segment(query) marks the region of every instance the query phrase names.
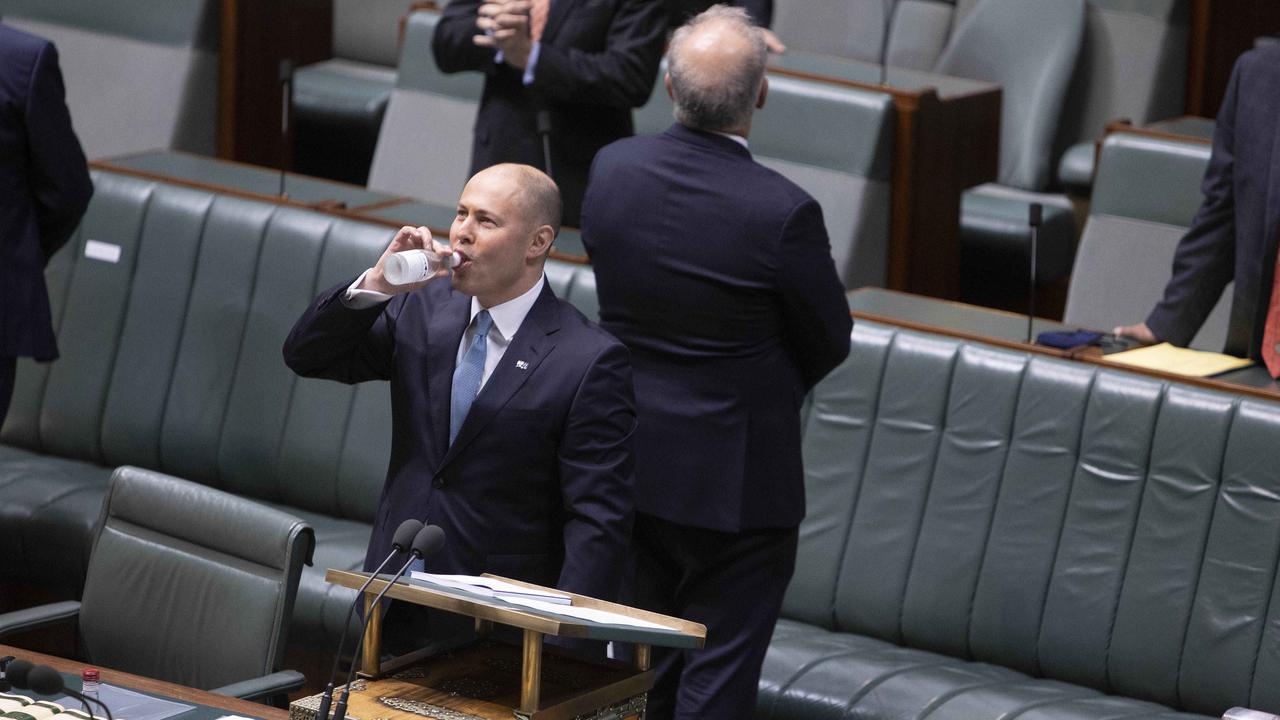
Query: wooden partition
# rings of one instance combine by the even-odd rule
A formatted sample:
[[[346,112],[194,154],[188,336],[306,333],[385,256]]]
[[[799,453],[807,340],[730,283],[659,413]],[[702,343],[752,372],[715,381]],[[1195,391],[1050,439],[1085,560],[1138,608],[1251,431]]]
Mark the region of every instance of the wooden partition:
[[[333,13],[331,0],[222,0],[221,46],[219,66],[218,157],[277,168],[291,167],[291,139],[286,136],[282,142],[282,100],[281,61],[289,60],[294,68],[329,58],[331,54]]]

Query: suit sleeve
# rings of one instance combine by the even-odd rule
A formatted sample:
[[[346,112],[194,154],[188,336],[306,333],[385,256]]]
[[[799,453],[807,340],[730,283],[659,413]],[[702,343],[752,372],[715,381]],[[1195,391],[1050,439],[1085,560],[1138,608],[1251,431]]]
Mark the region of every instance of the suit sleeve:
[[[73,129],[70,116],[65,103],[65,91],[55,46],[47,43],[38,56],[33,69],[24,120],[27,130],[29,160],[29,181],[35,205],[41,245],[46,260],[68,241],[86,210],[93,191],[85,156]]]
[[[496,51],[491,48],[482,48],[474,44],[473,37],[479,32],[475,26],[480,0],[452,0],[445,8],[436,26],[432,41],[432,51],[438,67],[443,74],[470,71],[492,72],[495,68]]]
[[[668,13],[665,0],[620,0],[610,22],[603,50],[598,52],[544,43],[541,47],[533,84],[534,89],[550,100],[566,103],[588,102],[598,105],[623,108],[639,107],[647,101],[653,89],[660,58],[665,41]]]
[[[1189,229],[1175,251],[1171,278],[1166,286],[1163,297],[1147,318],[1146,323],[1156,337],[1179,346],[1188,345],[1218,301],[1234,274],[1236,246],[1235,209],[1233,181],[1235,135],[1235,109],[1242,66],[1241,60],[1234,69],[1218,116],[1211,155],[1202,186],[1204,199]]]
[[[563,532],[565,559],[558,585],[559,589],[608,600],[614,599],[619,592],[627,548],[629,544],[635,504],[633,441],[636,419],[631,368],[626,348],[617,342],[611,342],[592,362],[584,376],[573,400],[559,452],[562,498],[567,517]]]
[[[806,392],[849,355],[852,320],[842,286],[835,269],[820,206],[811,197],[795,208],[785,224],[780,249],[778,283],[790,346],[796,363],[801,370]]]
[[[361,310],[346,308],[340,298],[353,280],[349,279],[342,284],[321,294],[298,320],[284,343],[283,352],[286,365],[300,376],[329,379],[351,384],[371,380],[390,380],[393,369],[394,334],[396,320],[407,295],[399,295],[386,302]]]
[[[773,15],[773,0],[739,0],[733,4],[747,10],[753,20],[758,26],[767,28],[771,27]]]

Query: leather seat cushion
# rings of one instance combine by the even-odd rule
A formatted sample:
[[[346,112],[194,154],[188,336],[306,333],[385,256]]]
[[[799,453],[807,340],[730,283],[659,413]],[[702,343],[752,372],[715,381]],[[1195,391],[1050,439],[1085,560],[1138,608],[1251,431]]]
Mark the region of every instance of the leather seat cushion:
[[[1033,201],[1040,201],[1043,207],[1043,219],[1038,238],[1037,259],[1037,278],[1040,283],[1069,277],[1074,262],[1077,234],[1073,210],[1064,198],[1023,193],[996,186],[981,186],[965,193],[962,200],[961,232],[963,273],[966,282],[977,280],[984,284],[997,283],[1004,286],[1025,281],[1030,260],[1030,233],[1028,225],[1029,208]]]
[[[756,718],[760,720],[843,720],[856,717],[868,720],[902,720],[927,717],[931,720],[993,720],[1006,717],[1041,720],[1065,720],[1115,718],[1208,719],[1204,716],[1178,713],[1157,704],[1106,695],[1091,689],[1056,681],[1033,678],[1010,669],[904,647],[860,635],[834,632],[783,618],[778,624],[763,667]]]
[[[78,595],[86,571],[93,528],[98,520],[111,470],[92,464],[45,455],[6,445],[0,445],[0,528],[4,529],[6,551],[0,554],[0,577],[18,577],[52,585]]]

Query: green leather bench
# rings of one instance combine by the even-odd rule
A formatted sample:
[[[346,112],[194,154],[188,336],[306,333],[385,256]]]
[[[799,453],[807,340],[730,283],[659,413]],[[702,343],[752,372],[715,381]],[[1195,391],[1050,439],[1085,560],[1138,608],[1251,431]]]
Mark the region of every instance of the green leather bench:
[[[6,552],[0,554],[0,581],[20,579],[76,596],[83,579],[92,531],[112,468],[128,464],[160,471],[283,508],[316,529],[314,565],[303,572],[294,609],[294,637],[335,643],[352,592],[323,583],[325,568],[354,569],[361,564],[389,455],[390,417],[387,387],[379,382],[355,386],[298,378],[284,366],[279,350],[291,326],[316,293],[368,267],[391,239],[393,228],[315,211],[240,198],[112,172],[94,171],[95,196],[76,236],[50,263],[47,273],[62,357],[50,366],[21,361],[13,403],[0,436],[0,528],[4,528]],[[594,304],[594,283],[575,281],[586,266],[556,264],[547,274],[562,293],[577,285],[589,312]]]
[[[764,668],[757,719],[828,718],[963,720],[1056,720],[1217,717],[1235,704],[1275,712],[1280,706],[1280,597],[1275,593],[1280,545],[1280,403],[1159,380],[1149,376],[858,321],[849,359],[817,387],[807,408],[803,435],[809,512],[801,527],[799,561]]]

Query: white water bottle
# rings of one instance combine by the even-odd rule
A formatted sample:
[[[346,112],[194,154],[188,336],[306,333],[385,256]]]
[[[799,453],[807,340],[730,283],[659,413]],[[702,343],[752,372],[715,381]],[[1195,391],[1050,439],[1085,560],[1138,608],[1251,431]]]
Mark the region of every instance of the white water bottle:
[[[447,260],[433,252],[420,249],[415,249],[395,253],[386,259],[384,266],[384,278],[393,285],[404,285],[423,281],[445,267],[452,268],[460,264],[461,258],[458,254],[451,254]]]

